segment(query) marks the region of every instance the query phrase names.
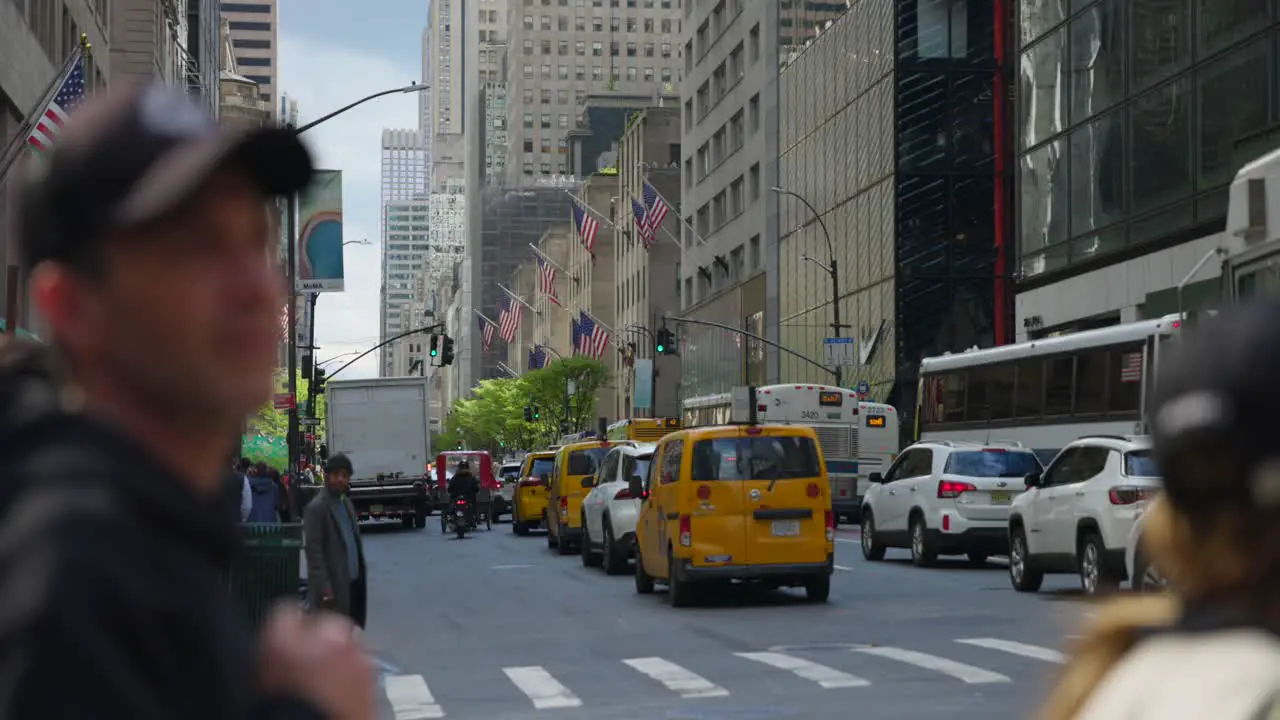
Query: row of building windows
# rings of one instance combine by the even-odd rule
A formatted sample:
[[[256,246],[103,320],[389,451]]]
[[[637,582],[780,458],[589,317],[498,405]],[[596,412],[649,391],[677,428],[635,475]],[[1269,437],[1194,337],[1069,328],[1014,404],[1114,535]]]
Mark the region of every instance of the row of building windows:
[[[655,7],[663,9],[680,9],[682,0],[607,0],[608,4],[610,8],[618,8],[625,7],[629,9],[641,8],[646,9],[654,9]],[[553,4],[560,7],[569,7],[570,0],[524,0],[524,7],[533,7],[537,5],[550,8]],[[572,0],[574,7],[583,8],[589,2],[591,7],[605,7],[606,0],[576,0]]]
[[[236,38],[232,38],[232,44],[234,48],[245,49],[271,49],[272,45],[272,41],[268,39]]]
[[[660,54],[665,60],[672,57],[672,45],[668,41],[660,44],[650,43],[625,42],[625,53],[627,57],[642,57],[653,58]],[[523,40],[522,45],[522,54],[529,56],[535,55],[535,48],[543,55],[552,55],[552,41],[543,39],[535,46],[534,40]],[[601,57],[605,56],[604,42],[594,40],[590,45],[590,56]],[[556,42],[556,55],[563,56],[570,56],[570,41],[562,40]],[[587,41],[573,41],[572,55],[587,56]],[[612,41],[609,45],[609,55],[615,57],[623,56],[623,43]]]
[[[673,74],[671,69],[666,67],[660,68],[647,67],[639,68],[631,64],[624,68],[610,67],[608,75],[615,82],[624,79],[631,81],[643,80],[647,82],[652,82],[659,77],[663,83],[673,83]],[[557,79],[567,81],[571,79],[584,82],[588,79],[586,66],[574,66],[572,78],[570,76],[570,65],[558,65],[554,77]],[[603,81],[606,74],[603,66],[591,66],[590,71],[590,81]],[[545,64],[540,67],[540,78],[546,80],[553,79],[553,65]],[[533,65],[527,64],[522,67],[522,75],[524,79],[533,79],[537,76]]]
[[[269,4],[224,2],[219,4],[221,12],[238,13],[252,13],[269,14],[273,11],[273,6]]]
[[[608,31],[612,33],[624,32],[653,34],[658,33],[666,35],[679,34],[681,30],[681,20],[669,18],[643,18],[610,16],[607,20]],[[570,28],[570,16],[560,15],[555,18],[553,28],[553,17],[544,15],[539,18],[539,22],[536,29],[545,32],[568,32]],[[589,19],[591,31],[600,33],[605,32],[606,18],[596,16]],[[572,19],[573,30],[577,32],[586,32],[588,25],[586,16],[577,16]],[[534,17],[526,14],[523,19],[523,30],[528,31],[535,31]]]
[[[245,21],[232,21],[228,23],[231,31],[246,31],[269,32],[272,30],[272,24],[269,22]]]

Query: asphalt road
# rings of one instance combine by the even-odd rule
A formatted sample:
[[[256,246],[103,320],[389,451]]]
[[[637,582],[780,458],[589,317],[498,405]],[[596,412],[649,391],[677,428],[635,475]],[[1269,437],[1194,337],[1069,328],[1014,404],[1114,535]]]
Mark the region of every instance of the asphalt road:
[[[878,720],[984,720],[1028,717],[1062,660],[1060,653],[1091,606],[1080,598],[1074,576],[1048,577],[1044,591],[1030,596],[1013,592],[1003,565],[973,568],[960,560],[926,570],[912,567],[903,551],[891,551],[885,562],[867,563],[860,557],[857,530],[840,530],[831,602],[815,605],[788,591],[715,598],[687,610],[669,607],[663,589],[650,596],[636,595],[631,576],[611,576],[548,550],[542,535],[515,537],[505,522],[462,540],[441,536],[436,522],[423,531],[366,528],[365,539],[371,585],[367,640],[381,663],[386,720],[420,720],[432,718],[751,720],[768,718],[821,719],[856,716]]]

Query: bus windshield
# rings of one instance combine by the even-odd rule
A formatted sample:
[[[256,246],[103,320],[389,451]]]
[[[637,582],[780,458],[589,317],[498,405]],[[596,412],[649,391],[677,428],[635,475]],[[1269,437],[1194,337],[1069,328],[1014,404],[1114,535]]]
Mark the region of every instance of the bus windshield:
[[[787,436],[773,437],[761,436],[757,437],[723,438],[699,441],[694,445],[692,476],[694,481],[737,480],[766,480],[812,478],[821,475],[817,449],[812,439],[800,436]]]

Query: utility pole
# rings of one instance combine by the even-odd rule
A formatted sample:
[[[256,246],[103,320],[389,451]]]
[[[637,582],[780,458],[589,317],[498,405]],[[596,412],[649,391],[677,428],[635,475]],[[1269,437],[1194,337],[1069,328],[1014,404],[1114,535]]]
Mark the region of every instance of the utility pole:
[[[795,198],[805,205],[817,221],[824,235],[828,249],[829,258],[827,265],[807,255],[801,256],[804,260],[812,262],[825,270],[829,276],[831,284],[832,322],[833,338],[842,338],[842,326],[840,312],[840,299],[838,266],[833,244],[830,234],[821,215],[807,199],[795,192],[779,187],[772,187],[772,191],[781,195],[785,195]],[[843,367],[837,364],[832,370],[836,387],[843,387]]]

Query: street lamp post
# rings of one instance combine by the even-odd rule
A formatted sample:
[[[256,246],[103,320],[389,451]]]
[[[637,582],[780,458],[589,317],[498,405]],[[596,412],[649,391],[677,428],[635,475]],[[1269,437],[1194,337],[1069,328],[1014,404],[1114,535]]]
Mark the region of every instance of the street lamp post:
[[[287,434],[288,470],[291,478],[296,477],[299,454],[299,417],[297,403],[297,287],[297,256],[296,258],[298,198],[296,192],[288,195],[286,211],[286,251],[288,296],[287,315],[288,336],[287,355],[288,374],[287,385],[290,400]],[[425,92],[430,86],[412,83],[406,86],[386,90],[369,95],[293,130],[297,134],[303,133],[329,120],[371,100],[394,94]],[[298,495],[293,492],[292,509],[296,517],[299,510],[297,506]],[[290,483],[291,488],[297,488],[297,483]]]
[[[829,263],[825,264],[807,255],[801,256],[804,260],[812,262],[825,270],[829,275],[831,282],[832,321],[833,337],[840,338],[842,328],[840,310],[840,299],[838,267],[832,240],[827,227],[821,215],[808,200],[799,194],[781,187],[776,186],[771,188],[773,192],[795,198],[804,204],[816,219],[823,233],[828,247]],[[843,388],[843,368],[838,364],[833,370],[835,385]]]

